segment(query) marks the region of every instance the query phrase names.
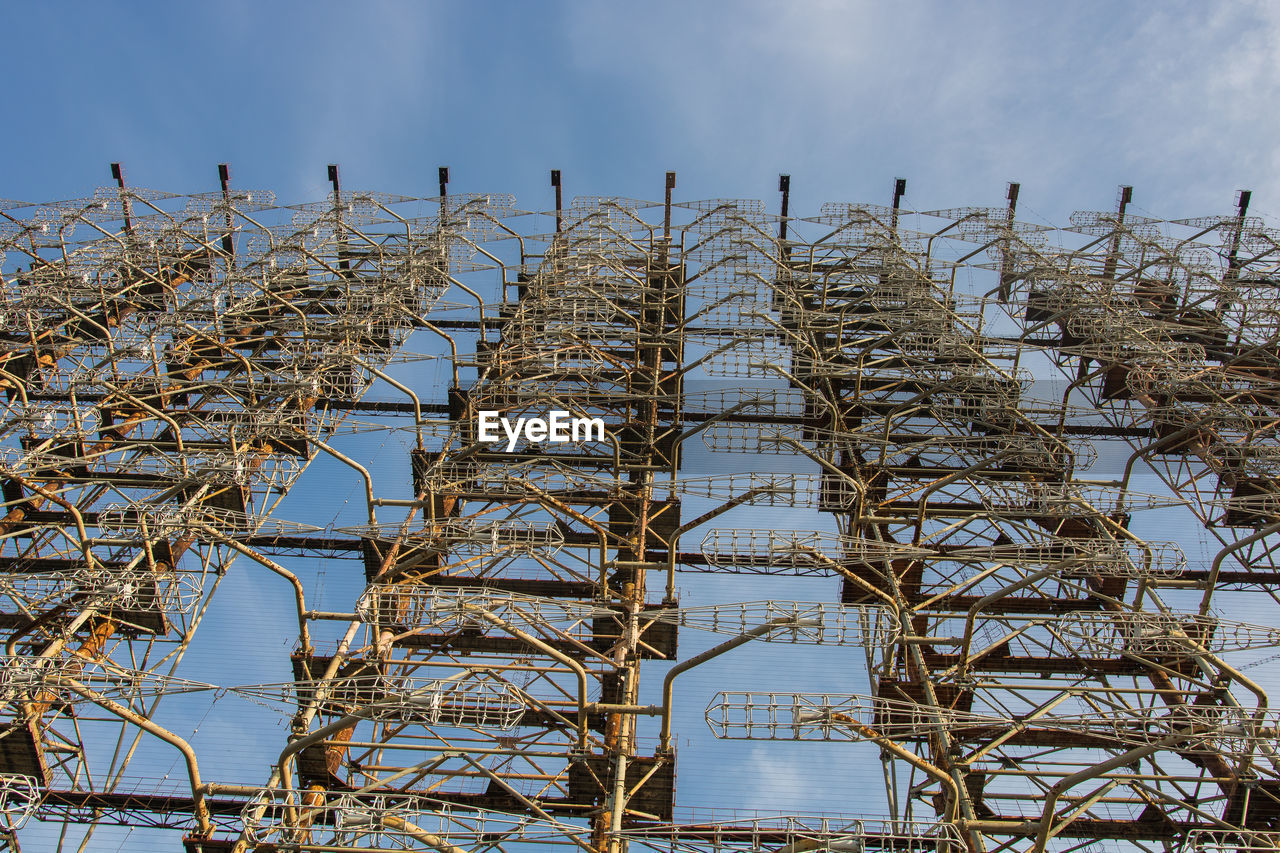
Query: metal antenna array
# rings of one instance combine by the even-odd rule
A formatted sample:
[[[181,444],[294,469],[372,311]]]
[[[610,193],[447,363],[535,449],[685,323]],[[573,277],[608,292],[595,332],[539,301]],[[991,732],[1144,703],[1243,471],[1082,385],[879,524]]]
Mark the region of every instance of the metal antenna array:
[[[4,298],[0,313],[0,481],[0,621],[8,633],[0,665],[0,843],[52,825],[182,830],[186,850],[489,850],[548,844],[595,852],[732,850],[1069,851],[1104,842],[1136,850],[1280,848],[1280,767],[1275,710],[1239,661],[1276,653],[1280,635],[1237,591],[1274,602],[1280,529],[1280,234],[1247,215],[1247,192],[1232,216],[1162,222],[1132,215],[1127,187],[1115,213],[1076,213],[1065,230],[1018,221],[1016,183],[1005,207],[907,212],[900,178],[890,207],[826,203],[813,218],[791,216],[788,178],[779,217],[757,201],[675,202],[672,172],[662,202],[564,196],[555,171],[555,212],[525,214],[509,196],[450,194],[447,168],[430,199],[343,190],[335,165],[325,201],[284,207],[265,193],[236,191],[222,166],[219,192],[183,196],[116,186],[61,204],[0,203]],[[849,797],[837,814],[712,815],[675,798],[676,780],[706,771],[676,760],[686,672],[727,653],[748,658],[765,643],[797,664],[821,645],[852,658],[865,690],[794,691],[787,683],[721,684],[698,701],[716,738],[819,742],[842,763],[856,741],[878,749],[885,798]],[[234,560],[289,584],[290,678],[214,685],[182,661]],[[158,704],[200,698],[232,722],[249,701],[288,714],[290,731],[266,772],[215,782],[207,749],[162,723]],[[290,487],[318,455],[349,472],[364,494],[355,516],[288,521]],[[360,561],[360,590],[334,612],[314,609],[314,559]],[[600,427],[558,442],[531,432],[495,441],[485,422],[545,419],[552,411]],[[402,437],[407,498],[370,461],[374,429]],[[164,751],[180,756],[185,783],[143,785],[132,766]],[[724,575],[758,575],[777,595],[725,596]],[[1196,533],[1146,537],[1149,516],[1198,520]],[[438,365],[440,382],[423,382],[408,363]]]

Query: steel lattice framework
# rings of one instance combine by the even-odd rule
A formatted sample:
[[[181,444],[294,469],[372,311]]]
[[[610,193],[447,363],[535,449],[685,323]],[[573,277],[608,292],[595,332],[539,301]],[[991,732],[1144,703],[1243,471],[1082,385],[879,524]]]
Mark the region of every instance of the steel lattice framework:
[[[583,198],[548,213],[519,211],[512,196],[448,194],[422,198],[341,189],[313,204],[278,206],[270,193],[235,190],[222,166],[220,192],[180,195],[129,188],[114,166],[115,187],[54,205],[1,201],[0,509],[0,824],[14,850],[31,829],[59,828],[67,850],[105,825],[133,826],[192,851],[507,850],[540,843],[592,851],[1068,851],[1101,843],[1137,850],[1273,850],[1280,846],[1280,721],[1245,663],[1280,647],[1271,609],[1237,608],[1244,597],[1271,605],[1280,582],[1280,232],[1247,215],[1248,192],[1232,215],[1165,221],[1135,215],[1125,187],[1113,212],[1075,213],[1065,229],[1019,221],[1015,183],[1002,207],[906,212],[899,180],[890,206],[825,204],[817,217],[791,217],[785,177],[779,214],[754,201],[673,202],[673,172],[663,202]],[[834,647],[859,671],[865,690],[798,691],[770,682],[720,684],[697,700],[716,738],[814,742],[832,764],[869,743],[884,799],[849,798],[843,814],[710,815],[675,799],[676,782],[701,772],[676,760],[677,677],[727,652],[748,659],[759,643]],[[293,596],[280,624],[297,641],[283,681],[219,684],[184,659],[233,562]],[[201,772],[213,760],[158,710],[195,696],[232,721],[245,701],[280,709],[290,721],[259,777],[216,780]],[[290,517],[289,488],[319,458],[361,484],[358,518]],[[606,433],[561,443],[484,440],[480,412],[532,419],[556,410],[603,421]],[[681,582],[713,574],[755,575],[778,594],[680,603]],[[315,563],[364,567],[360,592],[328,611],[312,604]],[[382,430],[403,439],[399,483],[373,472],[361,439]],[[1169,514],[1190,524],[1163,540],[1143,535],[1142,518]],[[143,779],[132,767],[177,750],[173,779]],[[794,601],[795,578],[829,579],[828,598]],[[413,365],[433,363],[441,381],[423,381]]]

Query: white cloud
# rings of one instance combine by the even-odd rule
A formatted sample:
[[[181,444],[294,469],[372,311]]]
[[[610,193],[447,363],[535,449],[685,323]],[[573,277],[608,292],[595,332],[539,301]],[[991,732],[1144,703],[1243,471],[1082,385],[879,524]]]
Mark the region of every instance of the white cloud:
[[[1036,5],[848,4],[816,2],[784,4],[701,4],[685,7],[574,6],[567,20],[571,61],[579,71],[606,79],[616,101],[647,122],[656,145],[684,152],[683,169],[710,171],[726,189],[765,185],[771,172],[788,168],[804,175],[795,185],[802,194],[820,182],[848,197],[885,194],[894,173],[914,178],[910,196],[929,206],[998,201],[1005,179],[1022,179],[1028,205],[1063,219],[1073,206],[1109,204],[1116,183],[1135,183],[1139,204],[1174,217],[1228,208],[1233,190],[1249,183],[1260,200],[1276,196],[1273,136],[1279,10],[1266,4],[1199,6]]]

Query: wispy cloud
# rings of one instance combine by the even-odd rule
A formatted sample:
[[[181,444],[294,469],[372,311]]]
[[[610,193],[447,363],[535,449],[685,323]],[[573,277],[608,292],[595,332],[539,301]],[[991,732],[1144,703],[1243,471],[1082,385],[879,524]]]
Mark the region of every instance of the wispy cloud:
[[[719,186],[765,185],[770,170],[797,171],[796,189],[817,201],[829,196],[856,199],[887,194],[890,177],[899,172],[914,178],[911,195],[930,206],[994,201],[1008,178],[1026,182],[1028,205],[1062,217],[1074,206],[1108,203],[1117,182],[1139,184],[1139,200],[1171,216],[1224,208],[1239,183],[1274,197],[1274,123],[1266,105],[1276,101],[1277,10],[1265,3],[1227,6],[1074,4],[1064,7],[994,3],[971,5],[814,4],[698,4],[677,15],[607,5],[573,10],[567,40],[576,67],[607,79],[616,99],[645,121],[639,135],[664,149],[677,147]]]

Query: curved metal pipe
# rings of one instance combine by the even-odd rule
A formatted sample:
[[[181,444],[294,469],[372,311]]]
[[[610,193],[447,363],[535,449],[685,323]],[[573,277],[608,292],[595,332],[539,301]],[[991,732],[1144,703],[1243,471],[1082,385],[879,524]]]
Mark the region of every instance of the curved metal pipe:
[[[676,664],[666,673],[663,683],[662,717],[659,752],[664,753],[670,752],[673,695],[675,678],[686,671],[778,628],[809,625],[808,621],[788,616],[772,620],[684,661]]]
[[[1280,522],[1275,522],[1242,539],[1236,541],[1220,550],[1212,562],[1209,574],[1205,582],[1205,591],[1202,597],[1200,609],[1200,615],[1207,615],[1212,596],[1222,564],[1227,556],[1272,534],[1280,532]]]
[[[68,688],[115,715],[172,745],[180,751],[186,764],[194,802],[194,814],[201,835],[208,836],[213,832],[195,752],[187,741],[152,721],[109,699],[98,694],[73,679],[57,678],[54,683]]]
[[[1119,768],[1141,760],[1165,747],[1186,740],[1186,735],[1179,734],[1163,738],[1154,743],[1141,746],[1128,751],[1107,761],[1065,777],[1051,787],[1047,793],[1035,841],[1030,853],[1044,853],[1045,847],[1050,838],[1056,803],[1065,791],[1083,782]]]
[[[309,656],[313,651],[306,622],[306,611],[303,585],[296,575],[255,550],[227,536],[211,526],[205,525],[194,525],[196,529],[218,542],[232,549],[287,580],[294,590],[302,653]]]
[[[386,382],[393,387],[409,396],[414,407],[415,425],[417,433],[417,443],[419,451],[424,448],[422,432],[423,419],[420,399],[413,390],[394,379],[379,369],[369,364],[358,357],[354,357],[353,361],[378,378]]]
[[[574,672],[578,685],[578,698],[577,723],[579,734],[579,747],[585,751],[587,747],[588,730],[587,719],[587,705],[588,677],[585,668],[578,662],[546,643],[530,635],[480,607],[463,603],[461,607],[509,633],[518,639],[536,648],[569,668]]]
[[[305,438],[309,443],[313,444],[331,456],[357,471],[364,481],[369,522],[372,526],[377,524],[374,508],[376,504],[371,474],[365,467],[330,446],[322,440],[310,436],[303,430],[295,428],[295,433]]]

